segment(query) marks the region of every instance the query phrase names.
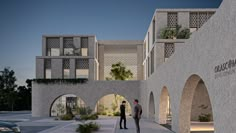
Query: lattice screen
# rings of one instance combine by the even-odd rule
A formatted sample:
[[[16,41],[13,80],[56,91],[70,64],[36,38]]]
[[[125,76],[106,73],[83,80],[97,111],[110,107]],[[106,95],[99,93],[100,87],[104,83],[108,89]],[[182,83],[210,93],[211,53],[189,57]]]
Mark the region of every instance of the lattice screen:
[[[88,37],[81,37],[81,48],[88,48]]]
[[[51,60],[49,59],[45,59],[44,61],[45,65],[45,69],[51,69]]]
[[[168,58],[173,54],[175,50],[174,43],[166,43],[165,46],[165,58]]]
[[[198,28],[198,13],[196,12],[192,13],[190,13],[190,22],[189,20],[190,24],[190,28]]]
[[[174,12],[169,12],[167,18],[168,19],[167,22],[168,27],[173,27],[173,28],[177,26],[178,24],[178,14]]]
[[[119,46],[121,47],[105,47],[104,58],[104,78],[109,77],[110,77],[110,72],[112,64],[119,63],[117,62],[121,62],[127,67],[125,68],[130,69],[133,74],[133,79],[131,80],[136,80],[137,78],[137,51],[135,46],[133,47],[125,47]]]
[[[200,12],[199,15],[199,27],[201,27],[208,19],[207,12]]]
[[[68,59],[64,59],[63,62],[63,68],[66,69],[70,69],[70,60]]]
[[[73,42],[73,38],[71,37],[65,37],[67,38],[63,38],[63,47],[66,48],[74,48]]]
[[[47,48],[60,48],[60,38],[47,38],[46,40]]]
[[[87,59],[77,59],[76,62],[76,69],[89,69],[89,60]]]
[[[190,28],[200,28],[207,20],[208,22],[208,18],[209,20],[211,16],[214,15],[214,12],[192,12],[191,11],[189,20]]]

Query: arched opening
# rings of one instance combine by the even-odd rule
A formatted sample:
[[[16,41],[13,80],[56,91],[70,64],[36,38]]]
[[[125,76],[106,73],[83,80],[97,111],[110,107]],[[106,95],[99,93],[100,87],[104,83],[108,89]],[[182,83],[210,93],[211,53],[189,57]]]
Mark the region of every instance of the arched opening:
[[[213,113],[210,98],[207,89],[207,87],[203,80],[197,75],[192,75],[187,81],[183,90],[182,95],[180,106],[180,110],[179,123],[180,127],[179,128],[181,133],[200,132],[208,132],[212,133],[214,132]]]
[[[99,115],[114,116],[119,116],[120,110],[120,104],[121,106],[122,101],[126,101],[126,115],[131,115],[132,113],[131,106],[128,100],[124,97],[120,95],[116,94],[109,94],[107,95],[106,95],[99,99],[97,103],[95,109],[95,113],[96,111]]]
[[[85,102],[80,98],[73,94],[65,94],[67,95],[63,95],[56,98],[51,105],[50,112],[50,116],[59,116],[63,115],[67,113],[69,108],[70,108],[73,114],[76,114],[78,110],[79,107],[85,107]]]
[[[155,110],[154,97],[153,92],[150,93],[149,102],[149,118],[153,120],[155,119]]]
[[[160,98],[159,109],[159,124],[163,124],[162,125],[169,128],[170,130],[171,128],[172,115],[171,110],[170,97],[167,87],[163,87],[162,91],[161,92]]]

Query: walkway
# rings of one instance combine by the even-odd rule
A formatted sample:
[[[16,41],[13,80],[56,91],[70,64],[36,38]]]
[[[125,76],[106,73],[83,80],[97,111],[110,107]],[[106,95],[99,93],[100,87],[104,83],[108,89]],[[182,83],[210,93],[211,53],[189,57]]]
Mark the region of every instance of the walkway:
[[[140,124],[141,133],[173,133],[173,132],[163,127],[156,123],[143,119],[141,119]],[[119,119],[116,126],[116,130],[115,133],[136,133],[136,131],[134,121],[132,118],[127,118],[127,126],[128,130],[120,129],[119,128]]]

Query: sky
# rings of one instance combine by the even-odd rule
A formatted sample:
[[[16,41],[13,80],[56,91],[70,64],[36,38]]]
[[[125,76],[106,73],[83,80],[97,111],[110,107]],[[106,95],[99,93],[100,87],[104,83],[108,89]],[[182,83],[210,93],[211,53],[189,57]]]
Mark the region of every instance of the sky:
[[[160,8],[218,8],[222,0],[0,0],[0,72],[5,67],[10,67],[10,69],[14,70],[17,78],[17,85],[25,85],[25,79],[35,79],[35,60],[36,56],[41,56],[42,52],[42,35],[59,34],[95,34],[98,40],[143,40],[155,9]]]

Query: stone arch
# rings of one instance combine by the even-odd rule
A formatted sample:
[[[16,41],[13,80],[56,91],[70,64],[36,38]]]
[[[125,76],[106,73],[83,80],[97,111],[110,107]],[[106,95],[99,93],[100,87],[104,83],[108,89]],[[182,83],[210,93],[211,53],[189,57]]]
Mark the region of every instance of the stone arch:
[[[191,119],[192,107],[196,91],[198,88],[200,84],[204,84],[205,87],[203,88],[205,92],[209,99],[209,103],[211,107],[211,104],[209,94],[207,90],[207,86],[204,81],[201,77],[195,74],[191,76],[190,76],[187,80],[183,89],[182,94],[180,105],[179,118],[179,132],[184,133],[190,133],[191,129]],[[213,116],[213,111],[211,110],[212,118]]]
[[[154,95],[152,91],[149,96],[149,118],[153,120],[155,119],[155,108]]]
[[[51,113],[52,109],[52,108],[54,104],[60,97],[68,95],[74,95],[74,96],[79,98],[79,100],[80,98],[86,107],[86,104],[84,100],[80,97],[75,94],[67,93],[69,94],[62,94],[51,100],[54,100],[48,104],[50,104],[49,111],[49,117],[53,116],[52,115],[52,111]]]
[[[97,112],[96,108],[99,101],[103,98],[107,96],[117,94],[118,96],[122,96],[126,102],[127,106],[131,108],[129,110],[131,115],[132,111],[132,104],[130,100],[128,100],[126,96],[116,93],[107,93],[109,94],[105,94],[101,96],[96,100],[96,104],[94,110],[96,112]],[[122,103],[118,103],[118,108],[119,106],[119,105]],[[128,110],[129,109],[125,110],[128,111]]]
[[[162,89],[160,97],[159,110],[159,124],[170,124],[172,123],[168,123],[168,117],[172,116],[171,115],[170,96],[168,90],[166,86],[165,85]]]

